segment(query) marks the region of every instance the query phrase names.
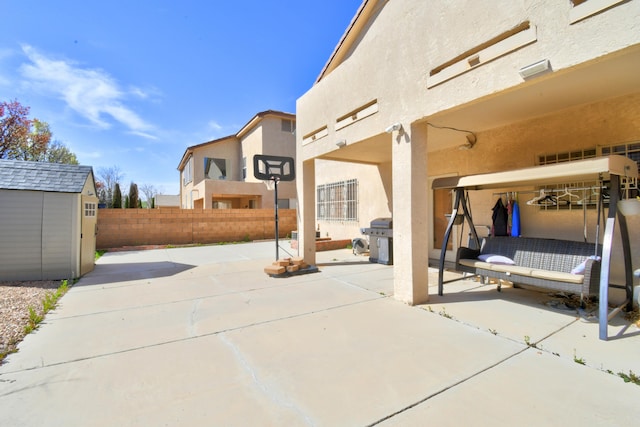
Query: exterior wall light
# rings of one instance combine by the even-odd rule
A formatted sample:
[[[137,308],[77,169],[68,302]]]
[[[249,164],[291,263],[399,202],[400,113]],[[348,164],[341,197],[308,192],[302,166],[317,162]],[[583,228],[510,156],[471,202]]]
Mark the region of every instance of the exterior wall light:
[[[400,123],[394,123],[385,129],[386,134],[387,133],[391,133],[395,131],[398,131],[402,129],[402,124]]]
[[[519,71],[520,76],[525,80],[536,75],[543,73],[550,70],[550,63],[548,59],[544,59],[535,63],[522,67]]]
[[[336,142],[335,145],[340,148],[344,147],[347,144],[345,139],[341,139]]]

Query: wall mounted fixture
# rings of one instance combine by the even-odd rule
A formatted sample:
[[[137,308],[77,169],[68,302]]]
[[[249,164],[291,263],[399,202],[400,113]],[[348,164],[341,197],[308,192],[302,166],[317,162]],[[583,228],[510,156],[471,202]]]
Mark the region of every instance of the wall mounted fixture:
[[[402,124],[400,123],[394,123],[385,129],[386,134],[387,133],[391,133],[395,131],[400,131],[402,128]]]
[[[544,59],[535,63],[522,67],[519,71],[520,76],[525,80],[536,75],[543,73],[550,70],[550,63],[548,59]]]
[[[344,147],[347,144],[345,139],[341,139],[336,142],[335,145],[340,148]]]
[[[458,147],[459,150],[468,150],[473,148],[477,141],[477,137],[473,133],[469,133],[471,134],[466,135],[467,143],[463,144]]]
[[[456,128],[454,127],[436,125],[427,121],[426,125],[439,129],[444,129],[453,131],[466,133],[466,137],[467,143],[458,146],[458,149],[463,150],[467,150],[473,148],[477,142],[477,136],[473,131]]]

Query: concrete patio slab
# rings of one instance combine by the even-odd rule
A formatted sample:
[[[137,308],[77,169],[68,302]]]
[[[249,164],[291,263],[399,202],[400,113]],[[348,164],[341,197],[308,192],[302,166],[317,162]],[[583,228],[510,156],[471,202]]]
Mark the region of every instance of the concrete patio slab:
[[[18,358],[20,363],[12,363],[10,369],[28,369],[62,363],[71,360],[85,359],[200,336],[204,336],[280,319],[293,317],[381,297],[365,290],[335,282],[316,281],[299,286],[292,282],[276,287],[243,291],[242,289],[218,295],[204,296],[193,295],[188,299],[175,300],[172,292],[167,300],[150,303],[143,297],[140,305],[119,309],[112,304],[107,308],[101,303],[101,297],[95,294],[97,311],[88,313],[83,309],[79,314],[63,304],[55,317],[51,317],[41,329],[26,337],[21,346],[25,356]],[[129,303],[135,300],[136,293],[129,299],[131,288],[120,287],[114,290],[126,294],[120,297]],[[148,285],[147,292],[160,294],[161,290]],[[28,359],[27,354],[37,355],[37,358]],[[73,289],[68,296],[73,299]]]
[[[3,413],[3,426],[143,426],[160,425],[183,426],[238,425],[305,425],[293,408],[274,404],[273,399],[260,388],[252,374],[219,337],[210,336],[134,350],[2,376],[4,382],[0,389],[0,407]]]
[[[478,425],[503,426],[525,425],[538,426],[625,426],[637,424],[639,415],[640,387],[629,384],[621,385],[619,378],[544,352],[531,348],[482,373],[401,413],[382,422],[380,426],[412,426],[423,425],[427,419],[429,424],[441,426]]]
[[[480,370],[485,369],[522,350],[525,346],[476,330],[472,330],[422,310],[413,309],[391,299],[380,299],[315,313],[296,319],[286,319],[270,324],[224,333],[240,357],[247,362],[267,389],[287,398],[290,404],[300,409],[314,425],[367,425],[391,413],[399,410],[431,394],[445,389]],[[399,322],[387,322],[391,317]]]
[[[609,328],[617,340],[598,341],[597,324],[574,312],[548,306],[548,294],[506,287],[499,294],[494,287],[467,281],[447,285],[444,297],[436,296],[436,274],[430,269],[430,303],[413,308],[393,299],[393,266],[375,265],[345,249],[318,254],[319,273],[276,279],[263,274],[263,267],[273,261],[273,241],[249,244],[169,249],[107,254],[98,261],[97,268],[72,287],[35,333],[30,334],[0,368],[0,411],[4,424],[13,426],[156,425],[421,425],[428,424],[519,425],[628,425],[640,417],[640,387],[617,376],[617,371],[639,373],[640,332],[623,319],[615,319]]]
[[[496,291],[496,285],[492,284],[482,285],[477,282],[467,280],[446,285],[444,296],[432,295],[429,302],[425,307],[439,313],[444,313],[469,325],[501,335],[513,340],[524,342],[527,336],[530,343],[535,343],[575,322],[579,318],[575,310],[561,310],[550,308],[544,304],[551,299],[547,293],[537,292],[503,285],[501,292]]]

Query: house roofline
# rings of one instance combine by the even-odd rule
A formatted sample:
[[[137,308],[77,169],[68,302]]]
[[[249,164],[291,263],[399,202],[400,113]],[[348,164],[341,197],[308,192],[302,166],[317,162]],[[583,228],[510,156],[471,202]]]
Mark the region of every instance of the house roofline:
[[[195,149],[209,145],[232,139],[240,139],[245,135],[267,116],[272,116],[295,120],[296,118],[295,114],[274,110],[266,110],[258,113],[249,120],[237,133],[202,143],[187,147],[177,168],[178,171],[182,171],[188,159],[190,154],[192,154]]]
[[[288,119],[295,120],[296,118],[295,114],[274,110],[267,110],[258,113],[251,119],[236,133],[235,137],[241,138],[257,125],[263,119],[268,116],[275,116]]]
[[[236,138],[236,135],[229,135],[223,137],[212,140],[202,143],[187,147],[183,155],[177,168],[178,171],[182,171],[188,159],[190,154],[192,154],[195,149],[205,146]]]
[[[359,8],[356,12],[349,25],[337,44],[325,65],[316,79],[315,84],[319,83],[325,76],[339,65],[344,53],[351,45],[362,29],[362,27],[356,29],[356,23],[357,23],[371,15],[372,8],[378,3],[376,0],[363,0],[363,1]]]

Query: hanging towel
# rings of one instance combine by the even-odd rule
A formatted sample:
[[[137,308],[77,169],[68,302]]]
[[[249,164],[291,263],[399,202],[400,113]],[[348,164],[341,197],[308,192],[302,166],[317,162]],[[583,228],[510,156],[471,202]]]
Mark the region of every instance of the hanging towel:
[[[492,226],[492,236],[507,236],[508,212],[507,208],[503,205],[502,198],[499,198],[496,203],[492,209],[493,213],[492,216],[493,225]]]
[[[520,213],[519,206],[516,200],[513,202],[512,215],[512,221],[511,236],[514,237],[520,237],[521,232]]]

